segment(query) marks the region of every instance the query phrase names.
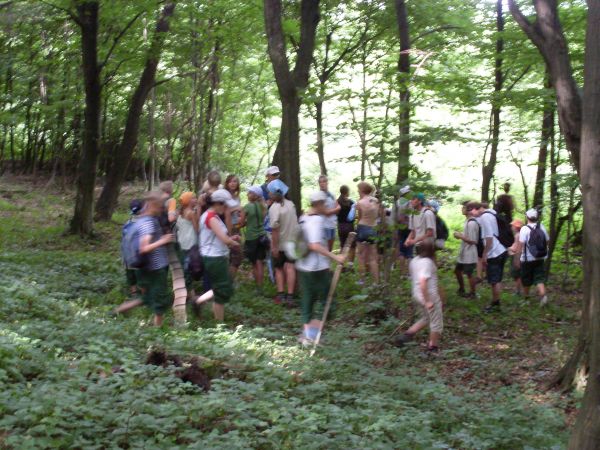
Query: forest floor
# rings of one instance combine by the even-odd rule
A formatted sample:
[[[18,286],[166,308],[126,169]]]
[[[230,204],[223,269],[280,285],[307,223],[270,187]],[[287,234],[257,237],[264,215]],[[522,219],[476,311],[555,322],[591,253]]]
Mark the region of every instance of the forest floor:
[[[208,308],[191,318],[188,329],[174,329],[170,313],[165,328],[151,328],[148,312],[142,308],[114,319],[109,312],[126,298],[119,249],[121,226],[127,217],[124,207],[109,222],[97,224],[97,237],[85,240],[63,234],[73,205],[73,193],[46,186],[46,180],[1,178],[0,187],[0,448],[258,448],[262,449],[437,448],[483,449],[564,448],[580,394],[562,395],[544,386],[568,355],[577,334],[580,278],[573,274],[567,287],[549,286],[550,305],[541,309],[535,300],[516,297],[512,283],[506,283],[501,312],[487,315],[481,309],[489,302],[490,288],[483,284],[479,298],[470,301],[456,296],[452,250],[440,254],[440,283],[448,294],[442,352],[434,357],[424,353],[425,334],[402,350],[389,345],[389,337],[400,324],[410,325],[413,317],[408,280],[395,269],[388,288],[358,287],[355,273],[344,273],[337,293],[338,305],[336,319],[327,324],[322,345],[313,357],[295,341],[300,328],[299,310],[285,308],[255,294],[246,265],[242,267],[236,295],[226,309],[226,324],[215,325]],[[139,192],[132,188],[122,198],[122,205]],[[564,269],[557,261],[557,274]]]

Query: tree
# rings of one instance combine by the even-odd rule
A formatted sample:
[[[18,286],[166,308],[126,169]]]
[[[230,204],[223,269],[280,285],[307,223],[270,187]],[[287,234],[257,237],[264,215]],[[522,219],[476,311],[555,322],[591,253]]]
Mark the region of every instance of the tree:
[[[290,190],[290,197],[299,212],[301,205],[301,194],[299,139],[299,113],[302,102],[301,95],[308,84],[310,68],[315,42],[316,29],[319,21],[319,0],[301,0],[300,9],[300,39],[297,47],[295,67],[291,72],[286,49],[286,40],[282,25],[282,0],[264,0],[264,14],[269,56],[272,64],[281,104],[282,111],[279,141],[273,159],[273,164],[278,165],[282,173],[282,179],[288,183]]]
[[[110,220],[117,203],[122,184],[124,180],[135,148],[137,144],[141,115],[143,106],[150,91],[154,86],[157,69],[165,39],[169,29],[169,20],[175,9],[175,2],[171,1],[165,4],[156,25],[155,32],[150,46],[147,52],[145,65],[137,86],[131,98],[125,127],[120,144],[116,147],[107,175],[107,179],[96,206],[96,220]]]
[[[396,17],[399,35],[400,47],[398,62],[399,106],[399,113],[398,130],[399,134],[398,149],[398,167],[397,171],[396,184],[399,185],[408,179],[410,164],[410,110],[411,112],[409,83],[411,78],[410,71],[410,52],[411,44],[410,40],[408,16],[405,0],[395,0]]]

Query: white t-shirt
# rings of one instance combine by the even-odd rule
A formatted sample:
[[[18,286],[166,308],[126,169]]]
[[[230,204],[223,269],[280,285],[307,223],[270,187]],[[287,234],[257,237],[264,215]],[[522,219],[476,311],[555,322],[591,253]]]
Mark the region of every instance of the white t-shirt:
[[[494,258],[500,256],[507,250],[500,242],[497,237],[499,233],[496,216],[496,211],[492,209],[488,209],[477,219],[481,229],[482,238],[485,246],[485,239],[491,237],[493,242],[490,250],[487,255],[488,259]]]
[[[324,223],[325,228],[330,229],[337,229],[337,214],[332,214],[324,217]],[[330,192],[326,192],[327,196],[327,199],[325,203],[327,209],[334,209],[336,206],[336,201],[334,197]]]
[[[472,264],[477,263],[478,256],[477,249],[477,244],[469,244],[463,240],[461,240],[460,252],[457,261],[461,264]],[[479,238],[479,223],[474,219],[468,219],[465,223],[463,233],[467,240],[477,242]]]
[[[202,256],[213,257],[229,256],[229,248],[225,243],[220,240],[211,228],[209,222],[211,219],[216,217],[218,221],[218,225],[227,235],[227,228],[219,216],[213,211],[209,209],[200,217],[200,252]]]
[[[435,303],[435,302],[440,301],[438,286],[437,268],[434,262],[431,258],[425,258],[418,256],[411,260],[409,267],[409,271],[412,281],[412,292],[413,298],[421,304],[425,303],[421,289],[420,282],[423,278],[427,280],[427,288],[430,300]]]
[[[523,245],[523,249],[520,258],[521,262],[529,261],[542,260],[547,258],[547,256],[539,258],[534,258],[529,249],[528,243],[530,234],[532,230],[528,227],[534,228],[535,229],[538,225],[546,237],[546,242],[550,241],[549,240],[549,236],[546,230],[542,224],[529,224],[523,226],[520,231],[519,236],[519,241]]]
[[[409,229],[415,231],[415,238],[426,234],[427,229],[433,229],[433,240],[437,239],[436,238],[436,218],[435,213],[431,210],[423,208],[418,214],[413,215],[409,216]]]
[[[303,215],[300,219],[300,225],[306,241],[309,244],[319,243],[325,248],[327,248],[327,242],[325,234],[325,218],[320,215]],[[329,258],[316,252],[310,251],[307,256],[297,261],[296,266],[297,270],[305,272],[311,272],[329,269],[330,265]]]

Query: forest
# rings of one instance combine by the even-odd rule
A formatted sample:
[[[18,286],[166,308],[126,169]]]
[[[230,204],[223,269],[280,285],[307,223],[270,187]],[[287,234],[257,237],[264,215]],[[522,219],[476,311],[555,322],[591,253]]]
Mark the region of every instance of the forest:
[[[541,448],[598,449],[600,445],[600,169],[600,2],[591,0],[123,0],[0,0],[0,402],[0,448],[439,448],[492,449]],[[350,198],[363,201],[359,181],[371,185],[382,215],[378,224],[379,267],[368,283],[352,265],[334,264],[337,314],[321,324],[324,340],[310,352],[295,341],[301,312],[272,302],[283,290],[266,278],[264,295],[257,295],[255,260],[240,264],[224,321],[206,307],[188,304],[184,327],[176,316],[178,272],[170,259],[170,307],[163,326],[152,327],[146,307],[115,316],[113,309],[129,299],[121,255],[132,200],[152,197],[166,182],[173,182],[173,199],[189,191],[200,200],[212,173],[221,173],[224,190],[234,174],[243,205],[249,188],[261,185],[270,203],[265,176],[274,166],[286,188],[285,197],[299,214],[312,210],[323,175],[336,199],[341,185],[350,186]],[[514,198],[514,216],[527,222],[533,209],[547,231],[547,253],[542,264],[549,305],[518,295],[506,263],[501,312],[486,315],[481,309],[497,300],[494,282],[479,284],[471,299],[456,293],[455,266],[463,248],[461,204],[495,204],[508,193]],[[403,270],[397,247],[398,222],[384,228],[385,210],[395,217],[405,186],[433,200],[451,233],[435,260],[444,304],[444,332],[439,355],[420,354],[415,344],[399,348],[391,344],[419,312],[411,302],[411,276]],[[346,255],[335,233],[332,257]],[[361,240],[354,267],[360,266]]]

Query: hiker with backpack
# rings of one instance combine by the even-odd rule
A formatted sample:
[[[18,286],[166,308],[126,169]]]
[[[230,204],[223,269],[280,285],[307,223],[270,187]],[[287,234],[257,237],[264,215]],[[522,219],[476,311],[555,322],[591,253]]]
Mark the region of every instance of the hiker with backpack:
[[[511,276],[515,283],[515,294],[519,296],[523,294],[523,288],[521,280],[521,275],[520,264],[515,264],[516,260],[517,260],[521,257],[515,254],[518,248],[520,231],[524,224],[520,219],[515,219],[510,223],[513,234],[515,237],[515,241],[512,246],[508,247],[508,254],[511,258],[510,262],[511,270]]]
[[[338,221],[337,215],[341,209],[340,206],[333,195],[328,189],[328,177],[325,175],[320,175],[318,179],[319,189],[326,194],[327,198],[326,203],[326,210],[324,214],[325,222],[325,232],[327,239],[329,251],[332,251],[335,239],[335,237]]]
[[[285,183],[278,179],[275,179],[267,184],[267,188],[272,204],[269,210],[269,221],[272,232],[271,253],[273,264],[275,268],[275,273],[277,293],[274,300],[276,304],[280,304],[284,303],[289,307],[293,306],[293,297],[295,289],[296,277],[296,272],[293,259],[289,258],[284,251],[286,242],[293,242],[296,238],[298,222],[295,205],[285,197],[289,189]]]
[[[328,240],[326,216],[330,209],[327,204],[328,196],[322,189],[310,195],[311,208],[300,219],[300,231],[307,247],[307,252],[294,263],[298,272],[301,294],[301,303],[303,330],[299,340],[304,344],[309,344],[316,339],[319,329],[332,278],[330,267],[330,260],[343,264],[345,260],[345,256],[333,254],[328,248]],[[333,314],[333,308],[329,311]]]
[[[429,239],[424,239],[417,248],[417,256],[410,261],[409,270],[412,283],[412,298],[420,318],[405,332],[394,340],[394,344],[398,347],[402,347],[407,343],[413,340],[416,333],[428,326],[430,331],[427,347],[427,352],[434,353],[438,351],[443,327],[443,303],[438,284],[437,268],[435,260],[435,247],[433,241]]]
[[[540,306],[545,306],[548,302],[545,285],[545,260],[548,254],[548,248],[549,236],[543,225],[539,221],[539,212],[535,209],[531,209],[526,212],[527,224],[521,228],[515,254],[515,267],[520,269],[524,295],[528,297],[530,287],[535,284],[537,288],[538,295],[540,300]]]
[[[504,266],[508,255],[507,250],[514,242],[514,237],[510,228],[510,224],[503,215],[498,214],[494,209],[486,209],[482,206],[479,210],[479,215],[477,219],[481,228],[481,236],[484,247],[481,259],[483,268],[486,270],[487,280],[491,286],[492,292],[492,302],[485,308],[485,312],[491,312],[499,310],[500,306],[500,301],[504,271]]]
[[[263,197],[262,188],[259,186],[253,186],[248,189],[247,195],[248,203],[243,207],[244,213],[242,216],[240,226],[245,228],[244,254],[252,265],[254,278],[258,295],[263,295],[264,268],[264,262],[270,247],[270,241],[264,228],[264,221],[267,211]]]
[[[360,286],[365,283],[365,279],[367,272],[371,274],[374,283],[379,283],[379,271],[377,245],[377,232],[376,227],[380,212],[380,207],[379,200],[372,195],[374,188],[371,184],[363,181],[357,184],[360,199],[357,203],[356,209],[358,224],[356,231],[357,232],[358,258],[360,278],[358,282]]]
[[[454,232],[454,237],[461,241],[459,253],[454,272],[459,285],[458,294],[463,297],[472,299],[476,297],[476,287],[477,283],[476,274],[476,270],[478,255],[478,245],[480,237],[480,226],[476,219],[478,216],[481,205],[475,202],[463,202],[462,212],[466,219],[462,233],[458,232]],[[464,275],[466,275],[469,283],[469,293],[467,294],[465,290]]]
[[[449,236],[449,231],[445,222],[439,215],[439,211],[441,207],[440,202],[434,199],[429,199],[427,205],[431,211],[433,211],[435,215],[435,226],[436,224],[435,233],[436,237],[434,243],[436,250],[441,250],[445,248],[445,244]]]
[[[434,212],[426,206],[427,202],[423,193],[417,193],[413,195],[410,203],[413,211],[409,218],[409,227],[410,231],[409,236],[405,242],[405,245],[410,247],[414,246],[417,247],[425,241],[430,242],[434,245],[436,237],[436,216]]]
[[[343,248],[350,233],[354,231],[354,223],[356,216],[356,204],[353,200],[349,198],[349,187],[343,184],[340,188],[340,195],[337,200],[338,204],[340,205],[340,209],[337,214],[338,234],[340,242],[340,248]],[[353,263],[355,256],[356,243],[354,241],[347,256],[348,267],[351,267]]]
[[[237,205],[229,192],[224,189],[218,189],[205,198],[208,208],[202,215],[200,219],[200,247],[205,275],[210,283],[211,289],[197,299],[196,304],[213,299],[212,307],[215,320],[222,323],[224,319],[225,304],[229,302],[234,292],[233,282],[229,269],[229,256],[230,248],[240,247],[239,236],[229,237],[227,227],[221,218],[228,207],[232,208]]]

